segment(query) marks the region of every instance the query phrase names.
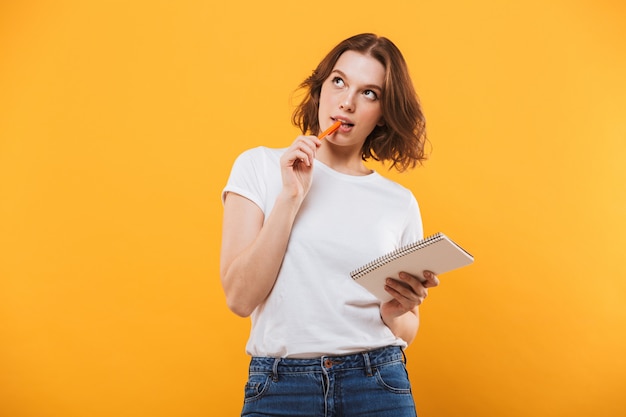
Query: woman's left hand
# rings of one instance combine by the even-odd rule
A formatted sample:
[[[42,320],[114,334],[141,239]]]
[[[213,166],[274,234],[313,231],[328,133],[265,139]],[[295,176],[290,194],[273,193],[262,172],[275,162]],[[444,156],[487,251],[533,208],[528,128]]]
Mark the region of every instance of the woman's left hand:
[[[424,282],[417,277],[404,272],[400,272],[398,279],[388,278],[385,287],[386,291],[395,298],[381,305],[381,314],[383,318],[387,318],[396,317],[413,310],[423,303],[428,294],[428,288],[439,286],[439,281],[436,275],[429,271],[423,271]]]

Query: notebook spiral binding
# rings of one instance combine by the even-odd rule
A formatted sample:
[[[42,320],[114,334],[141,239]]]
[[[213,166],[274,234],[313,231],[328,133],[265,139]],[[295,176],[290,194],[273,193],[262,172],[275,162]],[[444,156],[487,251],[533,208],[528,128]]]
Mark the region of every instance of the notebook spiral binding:
[[[375,259],[367,264],[355,270],[350,273],[351,277],[356,280],[374,270],[394,260],[403,256],[407,253],[417,250],[430,245],[441,239],[443,233],[439,232],[417,242],[403,246],[385,255]]]

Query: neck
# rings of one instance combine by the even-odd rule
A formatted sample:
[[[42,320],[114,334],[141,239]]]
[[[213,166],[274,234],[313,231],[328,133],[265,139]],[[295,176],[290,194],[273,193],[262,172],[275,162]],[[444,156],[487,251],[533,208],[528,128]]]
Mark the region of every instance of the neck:
[[[336,171],[349,175],[362,176],[371,174],[372,170],[368,169],[364,164],[361,158],[360,149],[337,149],[341,148],[328,143],[329,142],[323,142],[317,152],[316,159],[328,166]]]

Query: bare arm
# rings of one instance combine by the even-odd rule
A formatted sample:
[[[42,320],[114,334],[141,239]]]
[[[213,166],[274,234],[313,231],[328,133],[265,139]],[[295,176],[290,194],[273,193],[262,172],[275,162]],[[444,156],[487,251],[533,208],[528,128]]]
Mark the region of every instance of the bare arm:
[[[224,213],[220,267],[221,282],[225,292],[228,306],[235,313],[241,316],[248,316],[269,294],[276,280],[286,250],[294,220],[311,185],[312,167],[316,150],[320,142],[317,138],[310,136],[300,136],[285,153],[281,159],[281,170],[283,187],[269,216],[265,219],[262,210],[251,201],[237,194],[229,193],[224,204]]]

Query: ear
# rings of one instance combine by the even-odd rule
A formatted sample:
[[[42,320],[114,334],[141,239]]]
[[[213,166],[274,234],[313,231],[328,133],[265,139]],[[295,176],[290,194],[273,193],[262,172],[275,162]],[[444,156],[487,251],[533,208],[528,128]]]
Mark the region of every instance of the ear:
[[[383,117],[381,117],[377,123],[378,124],[376,125],[381,127],[385,125],[385,122]]]

